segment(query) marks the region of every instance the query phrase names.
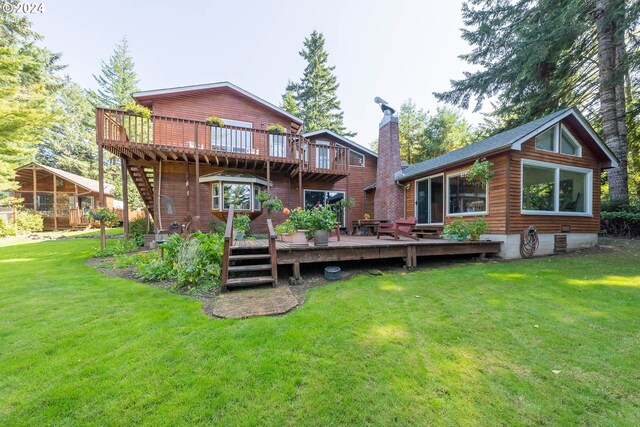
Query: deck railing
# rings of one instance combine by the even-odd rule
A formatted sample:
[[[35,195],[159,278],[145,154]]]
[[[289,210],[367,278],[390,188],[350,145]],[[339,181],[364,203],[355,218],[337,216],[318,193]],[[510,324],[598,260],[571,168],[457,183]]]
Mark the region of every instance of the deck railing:
[[[98,108],[97,113],[97,138],[105,144],[133,148],[144,146],[155,149],[183,153],[199,152],[209,155],[218,155],[235,158],[245,158],[276,162],[300,163],[304,171],[346,173],[348,169],[349,153],[348,149],[335,143],[312,142],[298,134],[273,134],[265,130],[226,125],[222,127],[212,126],[205,122],[153,115],[148,118],[121,110]]]

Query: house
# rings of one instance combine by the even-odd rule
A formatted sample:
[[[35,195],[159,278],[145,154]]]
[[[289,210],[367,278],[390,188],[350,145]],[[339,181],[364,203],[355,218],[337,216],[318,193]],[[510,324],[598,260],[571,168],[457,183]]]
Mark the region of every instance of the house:
[[[500,256],[508,258],[520,257],[520,234],[531,225],[536,228],[539,241],[537,255],[554,253],[557,244],[573,249],[595,246],[600,228],[600,190],[601,170],[617,166],[616,158],[577,109],[568,108],[462,148],[402,169],[398,159],[397,132],[388,130],[394,126],[394,116],[383,120],[380,131],[379,163],[387,166],[379,175],[375,185],[366,189],[369,199],[375,193],[376,206],[374,215],[388,217],[415,216],[419,227],[441,231],[443,226],[458,218],[468,221],[478,217],[484,217],[490,229],[484,237],[502,242]],[[467,173],[472,164],[481,157],[493,162],[492,171],[496,174],[486,186],[469,182]],[[386,197],[377,197],[382,187]]]
[[[99,185],[98,181],[75,174],[56,168],[36,163],[30,163],[15,169],[16,176],[15,180],[19,186],[14,196],[24,199],[23,205],[28,210],[43,215],[44,230],[56,230],[62,228],[77,227],[89,225],[84,213],[97,207],[99,199]],[[114,208],[114,200],[110,185],[104,188],[105,207]],[[34,210],[34,200],[36,201]]]
[[[345,198],[354,197],[355,207],[339,211],[339,219],[343,227],[365,214],[364,188],[376,180],[377,154],[351,140],[327,130],[301,133],[302,120],[255,95],[229,82],[216,83],[137,92],[132,95],[135,101],[153,111],[149,119],[123,110],[97,109],[97,138],[100,156],[103,148],[121,158],[123,168],[128,171],[154,220],[157,230],[166,230],[189,223],[202,230],[210,230],[210,222],[225,221],[231,203],[239,211],[251,215],[253,232],[266,233],[266,213],[255,196],[262,190],[280,198],[290,208],[336,203]],[[224,123],[222,127],[206,122],[212,116],[222,119]],[[281,125],[285,133],[268,131],[271,124]],[[284,221],[284,214],[273,213],[274,222]],[[125,212],[129,202],[124,198]]]

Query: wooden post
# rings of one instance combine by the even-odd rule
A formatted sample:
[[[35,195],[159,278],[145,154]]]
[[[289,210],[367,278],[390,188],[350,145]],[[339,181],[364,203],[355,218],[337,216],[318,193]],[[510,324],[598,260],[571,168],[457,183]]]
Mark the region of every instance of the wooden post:
[[[196,215],[197,213],[196,227],[199,231],[200,227],[201,206],[200,199],[200,182],[199,184],[200,172],[199,155],[196,151],[195,162],[195,173],[196,191],[195,195],[196,201]]]
[[[33,184],[32,193],[33,201],[32,199],[33,205],[33,214],[37,213],[37,179],[36,166],[34,166],[32,172],[33,170]]]
[[[124,235],[125,239],[129,239],[129,215],[128,192],[128,183],[127,162],[126,158],[122,156],[121,161],[122,187],[123,195],[123,211],[122,213],[123,217],[123,221]]]
[[[57,231],[57,178],[55,174],[52,174],[53,180],[53,219],[54,231]]]
[[[292,272],[293,276],[296,281],[300,280],[301,276],[300,275],[300,265],[299,261],[295,261],[292,265]]]
[[[302,185],[302,161],[299,166],[298,179],[299,196],[300,202],[300,207],[304,209],[304,193]]]
[[[98,171],[99,175],[98,179],[99,183],[99,197],[98,206],[103,208],[105,204],[104,185],[104,167],[103,160],[104,156],[102,143],[100,140],[98,150]],[[100,225],[101,247],[102,250],[106,249],[106,231],[104,223],[101,220]]]
[[[76,217],[79,223],[82,222],[80,218],[81,218],[81,214],[80,209],[78,197],[78,188],[77,184],[74,184],[74,203],[73,210],[77,212],[77,216]],[[78,225],[78,223],[77,223],[73,223],[75,224],[69,224],[73,226]]]

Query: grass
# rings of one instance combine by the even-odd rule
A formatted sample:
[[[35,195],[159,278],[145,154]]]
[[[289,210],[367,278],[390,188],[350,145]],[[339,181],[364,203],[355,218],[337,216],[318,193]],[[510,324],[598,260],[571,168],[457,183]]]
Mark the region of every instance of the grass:
[[[615,253],[466,265],[372,278],[363,276],[311,290],[305,305],[284,317],[222,320],[205,317],[200,302],[128,280],[107,278],[84,265],[97,239],[79,239],[0,248],[0,425],[121,425],[139,423],[154,425],[199,424],[232,425],[528,425],[533,424],[640,425],[640,244],[628,244]]]

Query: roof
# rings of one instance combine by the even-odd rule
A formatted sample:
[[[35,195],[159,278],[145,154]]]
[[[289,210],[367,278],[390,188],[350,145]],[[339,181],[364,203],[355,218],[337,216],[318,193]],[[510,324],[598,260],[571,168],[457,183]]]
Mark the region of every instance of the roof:
[[[16,171],[30,168],[34,166],[47,171],[88,190],[92,192],[99,192],[99,182],[95,180],[60,169],[34,162],[21,166],[15,169]],[[110,184],[105,184],[104,189],[105,194],[109,195],[113,195],[113,188]]]
[[[571,116],[575,122],[583,127],[585,137],[592,138],[594,145],[599,147],[610,162],[611,167],[617,167],[617,161],[614,155],[596,134],[581,113],[576,108],[567,108],[548,115],[544,117],[497,134],[480,141],[442,155],[413,165],[403,170],[396,172],[395,176],[396,180],[404,180],[411,177],[424,174],[430,171],[445,167],[448,165],[483,156],[493,152],[509,149],[520,150],[522,144],[535,135],[549,128],[567,117]]]
[[[362,151],[374,157],[377,157],[377,153],[353,141],[330,130],[325,128],[318,130],[304,133],[301,135],[307,138],[312,137],[320,135],[325,134],[329,135],[345,144]]]
[[[205,84],[185,86],[143,91],[139,91],[132,94],[133,98],[139,101],[139,98],[144,98],[181,93],[207,90],[221,88],[229,88],[244,95],[249,98],[283,115],[300,124],[304,122],[299,118],[289,113],[283,109],[243,89],[228,81],[224,81],[222,82],[218,82]]]

